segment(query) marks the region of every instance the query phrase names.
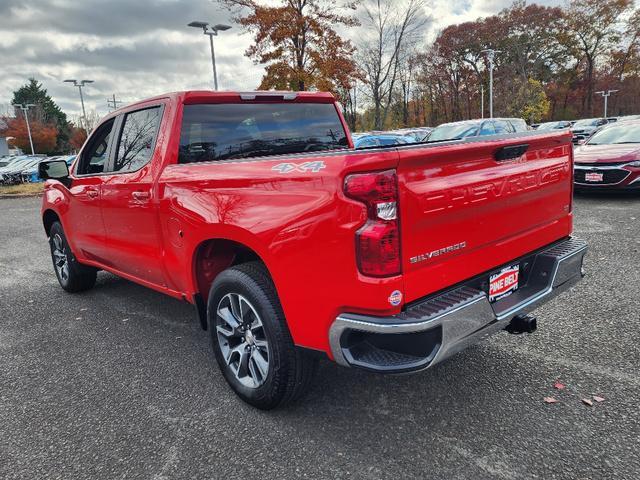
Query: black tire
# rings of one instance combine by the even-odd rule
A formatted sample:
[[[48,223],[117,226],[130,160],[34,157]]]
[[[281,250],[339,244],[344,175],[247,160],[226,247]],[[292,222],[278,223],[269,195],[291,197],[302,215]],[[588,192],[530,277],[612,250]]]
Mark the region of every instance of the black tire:
[[[317,360],[294,345],[273,283],[263,264],[259,262],[250,262],[229,268],[218,275],[212,285],[209,293],[207,310],[208,324],[214,354],[225,379],[237,395],[245,402],[260,409],[267,410],[288,404],[298,399],[308,390],[317,370]],[[238,376],[243,353],[237,354],[237,349],[264,349],[260,357],[268,359],[267,375],[259,375],[262,383],[258,384],[254,378],[249,379]],[[239,335],[228,332],[221,336],[217,327],[220,326],[226,329],[228,325],[218,313],[219,309],[228,314],[231,308],[225,312],[225,302],[241,297],[245,308],[245,333],[238,329]],[[228,355],[232,349],[237,355],[237,368],[228,361],[223,353],[224,348]],[[256,323],[260,323],[256,335],[252,334],[250,339],[242,336]],[[250,368],[253,358],[250,352],[244,371],[250,376]],[[238,342],[235,349],[230,348],[231,338]],[[258,341],[267,342],[265,347],[258,346]],[[258,371],[255,363],[253,363],[253,375]],[[252,338],[256,339],[254,344],[248,345]],[[246,382],[255,382],[251,387]]]
[[[66,291],[72,293],[80,292],[90,289],[95,285],[97,274],[97,269],[79,263],[73,255],[61,224],[57,221],[52,224],[49,234],[49,241],[54,269],[57,278],[62,288]],[[60,262],[66,262],[66,270],[64,267]]]

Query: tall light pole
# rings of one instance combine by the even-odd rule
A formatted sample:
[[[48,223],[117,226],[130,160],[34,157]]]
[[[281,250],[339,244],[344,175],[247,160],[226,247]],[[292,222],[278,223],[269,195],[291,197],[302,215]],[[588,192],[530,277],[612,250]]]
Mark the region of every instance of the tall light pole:
[[[484,116],[484,86],[485,85],[481,84],[481,117],[483,120]]]
[[[486,49],[481,51],[481,53],[485,53],[489,64],[489,118],[493,118],[493,77],[494,61],[496,53],[501,53],[501,51],[493,49]]]
[[[608,118],[607,117],[608,97],[613,93],[618,92],[618,90],[610,90],[606,91],[598,91],[594,93],[599,94],[604,98],[604,118]]]
[[[93,83],[93,80],[83,80],[79,81],[75,79],[68,79],[63,82],[72,83],[76,87],[78,87],[81,101],[82,111],[85,131],[89,132],[86,117],[84,102],[83,98],[82,89],[86,84]]]
[[[35,154],[30,127],[30,125],[28,117],[28,112],[30,107],[34,107],[37,105],[33,104],[14,104],[13,106],[22,110],[25,118],[27,127],[30,144],[32,156],[33,155]]]
[[[231,28],[231,26],[223,24],[219,24],[211,26],[206,22],[194,21],[190,23],[189,22],[188,26],[202,29],[204,34],[209,36],[213,70],[214,88],[217,92],[218,87],[216,67],[214,45],[213,40],[213,36],[217,36],[219,31],[225,31]]]

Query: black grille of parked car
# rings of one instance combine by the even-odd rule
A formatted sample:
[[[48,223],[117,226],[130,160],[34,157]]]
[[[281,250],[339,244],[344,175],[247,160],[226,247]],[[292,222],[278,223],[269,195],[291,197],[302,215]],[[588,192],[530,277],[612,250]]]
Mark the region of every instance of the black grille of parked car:
[[[576,162],[575,165],[577,167],[585,167],[598,169],[600,167],[604,167],[604,166],[608,167],[613,166],[623,166],[629,163],[628,161],[626,162],[615,161],[613,162],[579,162],[581,163]]]
[[[629,171],[618,169],[575,169],[574,174],[574,182],[587,185],[610,185],[622,182],[630,173]],[[602,181],[587,181],[585,177],[589,174],[602,174]]]
[[[581,140],[583,140],[588,139],[592,132],[584,131],[580,130],[578,131],[572,131],[573,135],[572,141],[573,143],[577,143]]]

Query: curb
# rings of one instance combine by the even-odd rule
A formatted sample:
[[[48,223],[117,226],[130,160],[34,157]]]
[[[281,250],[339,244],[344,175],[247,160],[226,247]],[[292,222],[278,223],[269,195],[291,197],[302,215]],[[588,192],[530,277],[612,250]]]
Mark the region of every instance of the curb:
[[[0,194],[0,200],[5,199],[18,198],[43,197],[43,193],[21,193],[19,194]]]

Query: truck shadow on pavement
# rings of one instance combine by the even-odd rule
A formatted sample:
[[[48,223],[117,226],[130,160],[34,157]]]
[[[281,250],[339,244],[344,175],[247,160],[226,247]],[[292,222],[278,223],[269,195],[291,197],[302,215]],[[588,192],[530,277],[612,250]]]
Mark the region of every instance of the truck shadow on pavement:
[[[512,402],[517,401],[538,405],[542,397],[531,398],[523,378],[530,379],[544,374],[544,367],[492,347],[485,343],[470,348],[432,369],[408,375],[383,375],[341,367],[328,360],[321,360],[316,380],[308,395],[291,407],[266,414],[272,418],[303,417],[305,422],[328,422],[337,416],[349,419],[349,432],[344,432],[348,437],[369,435],[368,428],[379,426],[379,422],[406,422],[405,428],[423,434],[425,426],[455,424],[466,430],[479,421],[482,425],[501,416],[500,411],[506,416],[512,415]],[[207,374],[191,378],[192,382],[204,380],[203,384],[194,383],[189,387],[192,394],[200,395],[205,404],[211,393],[211,381],[215,385],[216,395],[225,397],[225,402],[233,402],[248,415],[261,417],[265,414],[242,403],[226,385],[210,350],[209,333],[201,330],[192,306],[111,275],[102,273],[94,293],[111,304],[110,308],[120,311],[130,327],[136,322],[141,337],[136,339],[149,351],[168,348],[172,349],[172,361],[184,362],[180,369],[189,369],[197,357],[200,371]],[[181,336],[182,343],[178,348],[173,340]],[[540,408],[532,408],[532,421]],[[499,334],[501,341],[509,335]]]

